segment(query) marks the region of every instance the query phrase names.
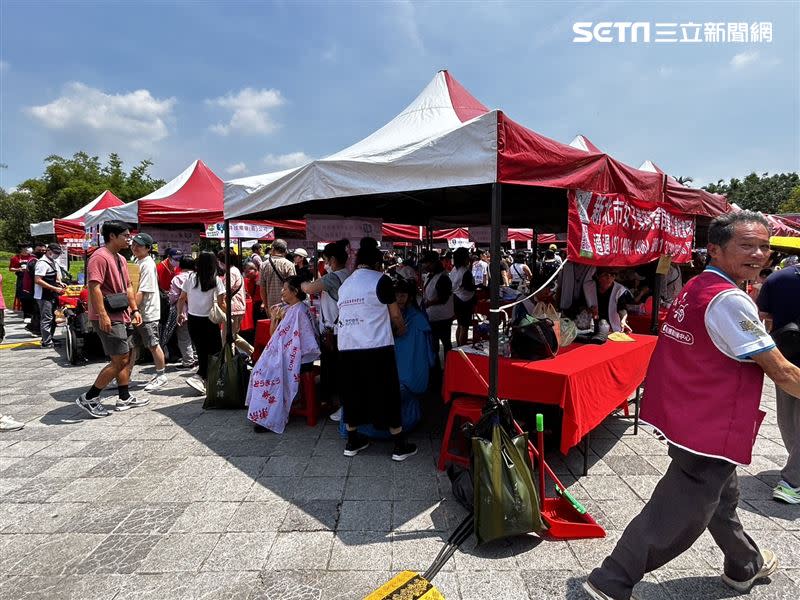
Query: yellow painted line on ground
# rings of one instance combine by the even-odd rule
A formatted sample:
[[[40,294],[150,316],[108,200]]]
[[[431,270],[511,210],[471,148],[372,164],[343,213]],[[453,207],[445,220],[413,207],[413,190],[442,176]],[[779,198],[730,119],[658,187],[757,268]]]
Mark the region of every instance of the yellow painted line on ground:
[[[14,343],[4,344],[0,344],[0,350],[4,350],[21,348],[28,347],[37,347],[41,346],[41,340],[32,340],[28,341]]]

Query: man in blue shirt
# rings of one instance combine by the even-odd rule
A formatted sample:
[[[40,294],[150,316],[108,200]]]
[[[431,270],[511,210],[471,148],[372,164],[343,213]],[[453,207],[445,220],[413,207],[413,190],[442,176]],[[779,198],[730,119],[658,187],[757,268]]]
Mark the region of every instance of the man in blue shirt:
[[[781,479],[773,491],[773,499],[792,504],[800,504],[800,399],[789,394],[776,385],[777,419],[782,438],[789,454],[786,464],[781,472]],[[776,331],[792,322],[800,324],[800,266],[796,264],[773,273],[763,283],[758,297],[757,304],[762,316],[771,322],[771,331]],[[798,363],[796,356],[792,362]]]

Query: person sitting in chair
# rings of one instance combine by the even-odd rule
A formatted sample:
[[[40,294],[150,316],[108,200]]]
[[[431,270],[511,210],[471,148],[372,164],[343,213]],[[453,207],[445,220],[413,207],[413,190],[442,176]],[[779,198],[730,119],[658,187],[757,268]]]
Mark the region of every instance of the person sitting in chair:
[[[631,328],[627,324],[627,313],[626,306],[633,303],[633,297],[628,289],[616,281],[617,270],[609,267],[599,267],[594,277],[584,283],[584,295],[586,299],[587,306],[595,321],[606,320],[609,324],[613,332],[632,332]]]

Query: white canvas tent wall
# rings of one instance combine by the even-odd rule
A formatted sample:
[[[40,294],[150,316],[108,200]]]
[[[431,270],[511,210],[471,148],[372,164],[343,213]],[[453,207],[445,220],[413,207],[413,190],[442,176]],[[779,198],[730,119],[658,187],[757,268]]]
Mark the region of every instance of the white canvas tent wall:
[[[122,201],[109,191],[105,190],[93,200],[68,216],[58,219],[53,219],[37,223],[31,224],[30,229],[32,236],[38,236],[53,235],[57,234],[57,222],[70,229],[78,229],[81,222],[85,223],[86,218],[94,211],[95,213],[103,210],[107,207],[111,210],[111,205],[116,204],[122,207]],[[94,209],[100,205],[104,208],[97,210]]]

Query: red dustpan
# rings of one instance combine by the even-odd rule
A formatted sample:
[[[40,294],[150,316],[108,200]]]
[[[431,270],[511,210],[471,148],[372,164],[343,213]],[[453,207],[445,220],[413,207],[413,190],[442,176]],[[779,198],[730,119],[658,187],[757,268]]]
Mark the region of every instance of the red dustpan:
[[[543,415],[537,415],[537,441],[538,449],[528,440],[528,448],[532,463],[538,464],[538,475],[540,510],[544,521],[548,527],[547,535],[552,538],[561,540],[598,538],[605,537],[605,530],[596,522],[579,501],[572,496],[546,462],[544,458],[543,439]],[[488,385],[484,378],[462,350],[458,351],[473,373],[486,387],[488,393]],[[545,473],[555,482],[556,497],[546,498],[545,480]],[[518,423],[512,419],[513,426],[518,434],[524,433]]]

